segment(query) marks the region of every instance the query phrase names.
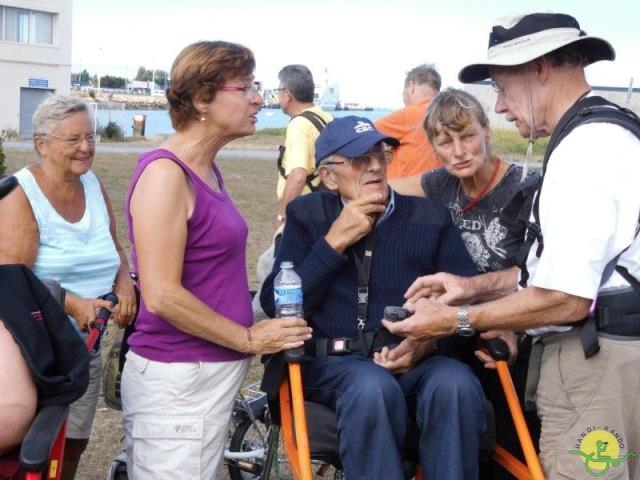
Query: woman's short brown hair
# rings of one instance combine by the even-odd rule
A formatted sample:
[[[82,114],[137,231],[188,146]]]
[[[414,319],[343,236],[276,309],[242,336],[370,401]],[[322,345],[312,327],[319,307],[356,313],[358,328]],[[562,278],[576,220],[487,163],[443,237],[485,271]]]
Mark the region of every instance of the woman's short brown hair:
[[[166,93],[169,104],[169,112],[173,128],[177,130],[183,129],[188,122],[201,116],[192,103],[197,99],[208,103],[213,100],[217,91],[227,80],[251,75],[255,68],[255,60],[251,50],[241,45],[222,41],[202,41],[190,45],[183,49],[173,63],[170,74],[171,84]]]
[[[423,125],[428,137],[432,142],[439,133],[446,129],[458,132],[462,130],[473,121],[473,118],[477,119],[481,126],[488,127],[489,123],[488,118],[481,104],[475,97],[464,91],[451,88],[448,88],[436,96],[428,107],[426,116]]]

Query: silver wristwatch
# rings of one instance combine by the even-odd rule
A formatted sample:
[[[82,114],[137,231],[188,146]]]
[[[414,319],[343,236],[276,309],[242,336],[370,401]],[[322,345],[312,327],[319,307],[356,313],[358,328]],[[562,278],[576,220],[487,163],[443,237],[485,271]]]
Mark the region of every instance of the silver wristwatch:
[[[470,326],[468,312],[469,305],[463,305],[458,307],[457,314],[458,325],[456,331],[458,335],[465,337],[469,337],[475,335],[475,329]]]

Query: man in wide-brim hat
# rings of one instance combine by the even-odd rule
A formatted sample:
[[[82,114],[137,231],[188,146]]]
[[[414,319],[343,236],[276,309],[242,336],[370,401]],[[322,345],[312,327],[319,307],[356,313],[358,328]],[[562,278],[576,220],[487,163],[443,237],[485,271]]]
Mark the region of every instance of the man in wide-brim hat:
[[[490,35],[487,60],[463,67],[458,76],[465,84],[490,78],[498,95],[494,109],[514,123],[522,136],[531,139],[552,135],[545,161],[543,182],[534,205],[528,233],[531,247],[521,266],[521,286],[526,287],[489,303],[453,307],[423,297],[445,291],[447,303],[466,303],[514,288],[498,272],[463,280],[446,274],[420,278],[407,292],[416,314],[403,322],[386,324],[390,331],[413,338],[435,338],[453,333],[460,325],[480,330],[503,328],[519,331],[527,329],[537,340],[529,371],[528,387],[542,422],[540,453],[546,478],[587,478],[581,453],[610,459],[590,464],[591,472],[602,473],[610,467],[618,478],[640,478],[640,464],[632,452],[640,455],[640,417],[637,406],[640,389],[640,295],[629,287],[640,277],[640,239],[636,234],[640,204],[640,141],[628,126],[605,121],[601,113],[593,114],[593,122],[565,128],[567,124],[585,116],[586,108],[602,101],[594,99],[583,69],[594,61],[615,59],[614,49],[606,40],[586,35],[572,16],[553,13],[535,13],[504,19],[494,26]],[[609,104],[593,113],[620,109]],[[638,119],[627,114],[628,121],[638,125]],[[539,234],[531,224],[540,226]]]

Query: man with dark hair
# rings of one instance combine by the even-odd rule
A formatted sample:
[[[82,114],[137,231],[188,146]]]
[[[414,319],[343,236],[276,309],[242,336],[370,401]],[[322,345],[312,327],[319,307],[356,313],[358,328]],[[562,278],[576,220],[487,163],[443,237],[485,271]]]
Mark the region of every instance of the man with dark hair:
[[[403,100],[405,107],[390,114],[378,120],[375,125],[381,132],[396,137],[400,142],[400,146],[395,153],[394,161],[388,168],[388,179],[401,178],[416,175],[433,169],[442,165],[442,164],[433,151],[424,129],[423,124],[427,109],[433,97],[439,93],[441,86],[441,77],[433,65],[427,64],[422,64],[409,71],[405,79],[403,93]]]
[[[546,478],[585,478],[584,469],[590,462],[598,475],[615,466],[614,478],[637,479],[640,475],[640,416],[638,412],[638,393],[640,389],[640,238],[637,233],[640,208],[640,118],[599,97],[593,96],[583,68],[597,61],[615,59],[613,47],[605,40],[587,35],[572,16],[554,13],[534,13],[500,20],[490,34],[488,60],[465,67],[459,72],[459,80],[468,83],[490,78],[498,95],[494,109],[515,123],[521,135],[532,142],[539,137],[552,136],[544,158],[542,183],[534,202],[521,261],[521,290],[485,304],[450,307],[443,302],[459,305],[507,292],[498,272],[465,279],[444,274],[418,279],[407,293],[410,308],[415,308],[415,315],[402,322],[387,325],[393,332],[415,339],[431,339],[450,334],[455,328],[528,330],[535,337],[527,384],[541,420],[540,455]],[[442,294],[439,302],[427,297]]]
[[[277,192],[279,202],[276,220],[276,229],[284,222],[286,207],[291,200],[304,193],[308,193],[318,188],[320,180],[312,175],[315,168],[314,161],[315,143],[320,131],[334,117],[313,104],[315,87],[313,77],[309,69],[303,65],[286,65],[278,74],[280,84],[277,90],[280,105],[283,111],[292,118],[287,127],[284,147],[281,148],[278,164],[279,174]]]

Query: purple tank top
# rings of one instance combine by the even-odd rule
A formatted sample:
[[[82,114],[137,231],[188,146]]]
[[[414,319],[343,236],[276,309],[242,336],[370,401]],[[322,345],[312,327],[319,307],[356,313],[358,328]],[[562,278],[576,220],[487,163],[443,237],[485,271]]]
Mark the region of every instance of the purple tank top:
[[[184,163],[168,150],[156,149],[140,156],[130,183],[125,205],[130,243],[135,245],[130,208],[131,195],[142,172],[150,163],[160,158],[170,159],[182,168],[192,184],[195,194],[195,203],[192,216],[187,223],[187,235],[181,284],[214,311],[246,327],[254,323],[246,267],[246,247],[248,230],[246,222],[231,200],[223,184],[222,177],[214,163],[213,169],[219,181],[221,192],[215,192]],[[244,354],[191,335],[178,329],[161,317],[149,312],[142,297],[134,332],[129,339],[129,345],[136,354],[151,360],[163,362],[231,361],[247,358]],[[138,268],[135,246],[132,250],[132,263],[135,272]]]

